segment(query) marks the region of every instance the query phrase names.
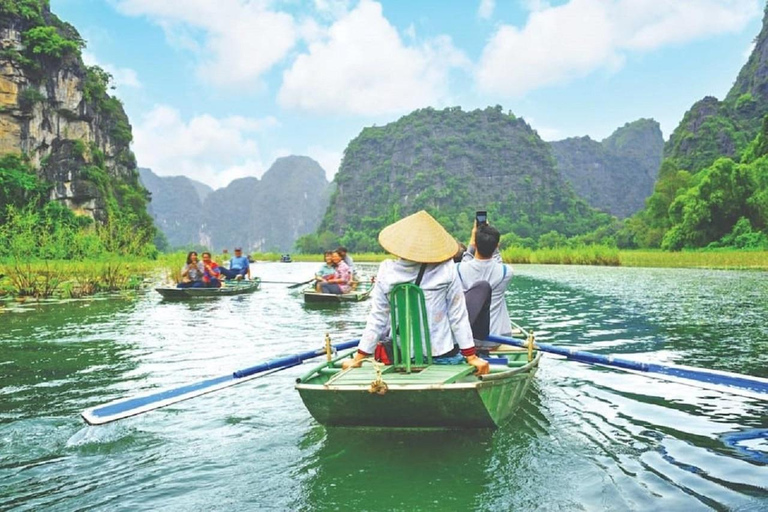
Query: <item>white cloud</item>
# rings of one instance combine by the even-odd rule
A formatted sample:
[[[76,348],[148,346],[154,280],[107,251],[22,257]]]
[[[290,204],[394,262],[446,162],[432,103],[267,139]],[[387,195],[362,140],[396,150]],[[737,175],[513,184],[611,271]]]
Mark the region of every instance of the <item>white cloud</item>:
[[[552,7],[545,2],[529,1],[529,6],[532,10],[525,26],[521,28],[505,25],[500,26],[483,50],[476,77],[479,88],[486,92],[512,96],[518,96],[542,86],[566,82],[602,68],[617,69],[622,65],[629,51],[650,51],[666,45],[682,43],[718,34],[741,30],[749,21],[761,15],[760,0],[571,0],[567,4]]]
[[[338,171],[342,160],[343,152],[328,149],[328,148],[315,145],[307,148],[306,155],[315,160],[316,160],[325,171],[326,177],[331,182]]]
[[[134,129],[134,151],[140,166],[149,168],[159,175],[184,175],[216,188],[225,186],[234,179],[249,176],[261,176],[266,170],[254,134],[278,124],[274,118],[256,119],[237,116],[218,118],[208,115],[197,116],[187,121],[183,120],[178,111],[169,106],[159,105],[143,116]]]
[[[290,69],[284,72],[278,100],[282,106],[318,112],[372,115],[403,112],[416,108],[439,104],[446,102],[448,73],[452,68],[467,66],[468,62],[464,54],[457,50],[447,36],[432,39],[417,47],[404,45],[396,29],[383,17],[381,5],[369,0],[362,0],[357,7],[332,25],[325,40],[310,43],[308,52],[298,56]]]
[[[142,85],[135,70],[125,67],[120,67],[105,63],[99,62],[94,55],[89,52],[83,51],[82,56],[84,63],[90,66],[97,65],[112,75],[113,79],[113,84],[117,89],[130,88],[142,88]]]
[[[538,134],[542,140],[547,141],[556,141],[564,138],[560,129],[540,126],[536,126],[534,127],[532,121],[531,124],[534,129]]]
[[[493,14],[495,7],[495,0],[481,0],[478,9],[478,16],[482,19],[490,19]]]
[[[754,50],[756,46],[756,42],[753,41],[745,50],[743,54],[742,55],[744,61],[747,61],[754,51]]]
[[[205,80],[217,85],[228,86],[251,86],[259,83],[260,76],[284,58],[297,42],[299,30],[292,16],[286,13],[269,10],[266,3],[243,0],[219,0],[215,2],[208,0],[117,0],[118,9],[125,14],[135,16],[145,16],[163,28],[169,41],[194,52],[198,57],[198,73]],[[201,34],[203,40],[201,45],[197,42]]]

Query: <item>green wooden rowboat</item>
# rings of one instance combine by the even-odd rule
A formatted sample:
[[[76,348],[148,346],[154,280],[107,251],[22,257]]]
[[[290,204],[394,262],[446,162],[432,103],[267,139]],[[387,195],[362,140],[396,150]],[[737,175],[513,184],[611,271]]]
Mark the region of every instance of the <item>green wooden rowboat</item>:
[[[541,355],[533,350],[533,337],[522,331],[528,338],[527,350],[508,350],[488,359],[491,367],[488,375],[476,376],[474,367],[466,363],[451,365],[435,364],[432,353],[427,311],[423,290],[410,282],[394,285],[389,294],[392,346],[392,365],[386,366],[370,359],[357,368],[342,369],[342,359],[352,355],[354,351],[333,359],[329,355],[328,360],[297,381],[296,387],[306,407],[317,421],[327,426],[430,428],[499,427],[509,420],[525,395],[538,368]],[[325,342],[330,348],[330,339]]]
[[[245,280],[239,281],[235,280],[225,281],[222,287],[218,288],[189,288],[161,287],[154,289],[159,293],[167,300],[179,300],[202,299],[251,293],[259,289],[261,282],[260,278],[256,277],[250,280]]]
[[[303,291],[303,295],[305,303],[321,303],[330,304],[346,302],[359,302],[365,300],[370,296],[372,289],[371,284],[360,282],[356,289],[344,294],[319,293],[313,288],[308,288]]]
[[[341,362],[349,353],[317,367],[297,381],[296,388],[309,412],[319,423],[328,426],[406,428],[493,428],[501,426],[510,419],[523,399],[538,368],[541,354],[534,351],[530,362],[528,350],[520,350],[493,354],[490,374],[478,377],[473,374],[474,367],[467,364],[453,365],[428,365],[422,369],[407,373],[390,366],[368,364],[347,370],[341,370]]]

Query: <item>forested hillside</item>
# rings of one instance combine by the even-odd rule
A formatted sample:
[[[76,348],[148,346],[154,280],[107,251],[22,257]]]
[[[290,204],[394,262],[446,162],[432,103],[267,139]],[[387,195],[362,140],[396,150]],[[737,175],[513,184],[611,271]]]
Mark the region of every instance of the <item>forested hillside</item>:
[[[459,239],[467,239],[476,209],[488,209],[490,221],[504,233],[512,233],[521,238],[536,238],[552,230],[570,236],[586,233],[610,222],[610,216],[592,208],[579,198],[558,170],[551,149],[525,121],[497,107],[466,112],[457,107],[440,110],[429,108],[418,110],[386,126],[365,128],[347,147],[335,181],[337,188],[317,234],[301,239],[298,245],[303,251],[317,250],[337,241],[356,251],[380,250],[376,238],[379,230],[392,221],[425,208]]]
[[[652,196],[648,199],[645,209],[630,219],[621,238],[629,246],[675,249],[711,246],[768,247],[768,175],[764,158],[766,131],[765,116],[768,112],[768,13],[753,50],[724,101],[708,96],[693,105],[664,146],[664,158]]]
[[[573,186],[577,193],[593,206],[621,218],[625,218],[642,209],[646,199],[652,192],[661,160],[664,141],[658,122],[650,119],[641,119],[632,123],[628,123],[600,142],[595,141],[588,137],[576,137],[549,143],[552,147],[559,169]]]

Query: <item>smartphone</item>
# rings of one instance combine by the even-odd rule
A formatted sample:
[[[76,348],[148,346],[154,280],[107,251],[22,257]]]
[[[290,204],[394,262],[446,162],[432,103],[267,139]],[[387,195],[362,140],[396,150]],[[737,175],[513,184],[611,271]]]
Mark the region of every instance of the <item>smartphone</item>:
[[[487,224],[487,211],[476,211],[476,222],[478,226],[485,224]]]

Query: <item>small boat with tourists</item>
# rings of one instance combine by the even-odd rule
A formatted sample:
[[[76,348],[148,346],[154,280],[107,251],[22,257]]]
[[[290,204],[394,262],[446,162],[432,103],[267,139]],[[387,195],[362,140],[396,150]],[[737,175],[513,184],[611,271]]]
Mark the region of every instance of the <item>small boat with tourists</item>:
[[[232,280],[224,281],[222,286],[217,288],[212,287],[188,288],[166,287],[159,287],[155,289],[165,300],[179,300],[202,299],[251,293],[259,289],[261,284],[261,279],[257,277],[249,280]]]
[[[280,262],[285,263],[290,263],[293,261],[291,255],[289,254],[282,254],[280,258]]]
[[[349,292],[341,294],[337,294],[317,292],[314,287],[308,288],[303,291],[304,303],[315,303],[336,304],[344,302],[359,302],[368,299],[372,290],[372,284],[369,282],[359,282]]]
[[[414,285],[399,285],[392,291],[392,365],[386,365],[371,358],[358,367],[343,368],[343,361],[354,354],[355,350],[332,357],[329,337],[326,338],[327,360],[299,379],[295,386],[311,415],[320,423],[327,426],[403,428],[491,428],[501,426],[510,419],[523,399],[538,368],[542,353],[534,348],[533,336],[518,326],[518,331],[528,339],[527,349],[509,348],[492,352],[489,358],[490,373],[475,376],[476,367],[464,362],[456,364],[438,364],[433,359],[423,293]],[[400,296],[399,287],[417,289]]]
[[[487,359],[490,363],[490,374],[479,376],[473,375],[474,367],[468,364],[447,365],[427,364],[411,367],[409,372],[404,365],[385,365],[371,361],[358,368],[341,369],[342,361],[353,354],[354,350],[342,354],[318,366],[297,381],[296,388],[309,412],[318,422],[327,426],[398,428],[497,428],[509,421],[524,398],[538,368],[541,355],[537,350],[512,349],[492,353]]]

